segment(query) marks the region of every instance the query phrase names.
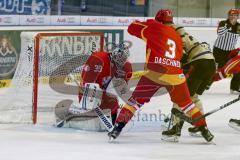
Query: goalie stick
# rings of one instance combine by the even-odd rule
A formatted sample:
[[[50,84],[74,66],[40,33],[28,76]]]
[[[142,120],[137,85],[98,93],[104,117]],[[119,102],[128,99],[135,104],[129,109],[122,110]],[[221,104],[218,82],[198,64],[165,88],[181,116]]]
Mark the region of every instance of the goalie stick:
[[[102,109],[99,106],[94,109],[94,110],[98,117],[101,121],[108,131],[108,132],[112,131],[113,127],[112,123],[107,116],[103,113]],[[57,123],[56,126],[57,127],[59,128],[63,126],[64,124],[65,123],[71,120],[71,119],[79,117],[78,115],[71,115],[67,116],[62,120]],[[69,74],[70,78],[79,86],[79,82],[76,80],[72,74]],[[82,92],[82,91],[83,90],[79,91]]]
[[[239,94],[238,98],[234,99],[233,100],[226,103],[220,106],[219,107],[208,112],[203,115],[193,119],[192,118],[187,116],[182,112],[175,108],[172,109],[172,113],[176,116],[182,119],[183,120],[184,120],[191,124],[198,122],[199,120],[208,116],[214,113],[227,107],[239,101],[240,100],[240,96]]]

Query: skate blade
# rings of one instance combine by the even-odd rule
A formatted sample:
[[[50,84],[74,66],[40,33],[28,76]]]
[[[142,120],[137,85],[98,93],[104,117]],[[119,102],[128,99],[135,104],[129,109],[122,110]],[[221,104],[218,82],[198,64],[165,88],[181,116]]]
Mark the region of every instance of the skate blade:
[[[116,138],[112,137],[113,136],[108,136],[108,142],[110,143],[114,143]]]
[[[228,125],[232,128],[238,131],[240,131],[240,126],[236,125],[238,124],[232,123],[230,122]]]
[[[179,142],[179,136],[162,136],[161,140],[168,142],[176,142],[174,143]]]
[[[111,143],[115,140],[114,139],[113,137],[109,137],[109,143]]]
[[[55,124],[55,127],[59,128],[63,127],[63,126],[65,122],[66,121],[62,120],[58,122]]]
[[[213,145],[217,145],[213,140],[210,142],[209,143]]]
[[[209,145],[217,145],[213,139],[212,141],[208,142],[206,141],[205,143]]]
[[[199,132],[194,133],[190,132],[189,131],[189,135],[193,137],[202,137],[201,133]]]

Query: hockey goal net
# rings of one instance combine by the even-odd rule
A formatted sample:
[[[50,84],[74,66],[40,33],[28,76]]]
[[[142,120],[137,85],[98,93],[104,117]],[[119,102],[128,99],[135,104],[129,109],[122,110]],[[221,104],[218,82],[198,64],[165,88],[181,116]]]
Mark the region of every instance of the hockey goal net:
[[[54,123],[55,120],[54,111],[55,106],[62,100],[77,100],[77,86],[69,76],[69,74],[73,75],[78,79],[84,63],[91,54],[95,51],[99,51],[103,50],[103,33],[85,32],[21,32],[21,51],[17,68],[11,83],[11,87],[4,93],[0,93],[0,99],[1,103],[0,108],[0,123]]]

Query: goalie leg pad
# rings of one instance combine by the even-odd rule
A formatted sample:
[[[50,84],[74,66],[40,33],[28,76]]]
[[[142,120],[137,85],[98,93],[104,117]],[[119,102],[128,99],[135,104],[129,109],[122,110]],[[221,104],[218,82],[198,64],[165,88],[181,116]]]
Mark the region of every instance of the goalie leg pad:
[[[88,131],[95,131],[100,132],[107,131],[106,127],[105,126],[98,117],[96,114],[93,118],[93,116],[89,116],[91,117],[90,119],[88,116],[84,116],[73,119],[67,123],[65,127],[67,127],[81,130]],[[111,114],[109,109],[106,113],[106,110],[104,113],[107,117],[107,118],[111,119]]]
[[[66,118],[69,114],[69,108],[73,102],[72,100],[62,100],[64,101],[60,101],[56,106],[54,111],[55,113],[55,118],[57,122],[58,122]]]

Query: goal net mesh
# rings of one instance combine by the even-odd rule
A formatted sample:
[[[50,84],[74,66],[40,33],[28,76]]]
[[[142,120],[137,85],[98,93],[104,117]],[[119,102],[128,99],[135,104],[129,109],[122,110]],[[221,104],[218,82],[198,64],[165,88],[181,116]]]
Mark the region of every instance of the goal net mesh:
[[[81,70],[83,69],[83,64],[94,51],[99,51],[103,49],[103,33],[62,32],[21,32],[21,51],[17,67],[9,89],[5,92],[0,94],[0,99],[1,103],[0,108],[0,123],[36,123],[36,119],[38,123],[55,123],[54,108],[58,103],[64,100],[69,100],[78,101],[78,89],[77,85],[72,78],[70,78],[69,74],[73,75],[75,79],[79,80]]]

